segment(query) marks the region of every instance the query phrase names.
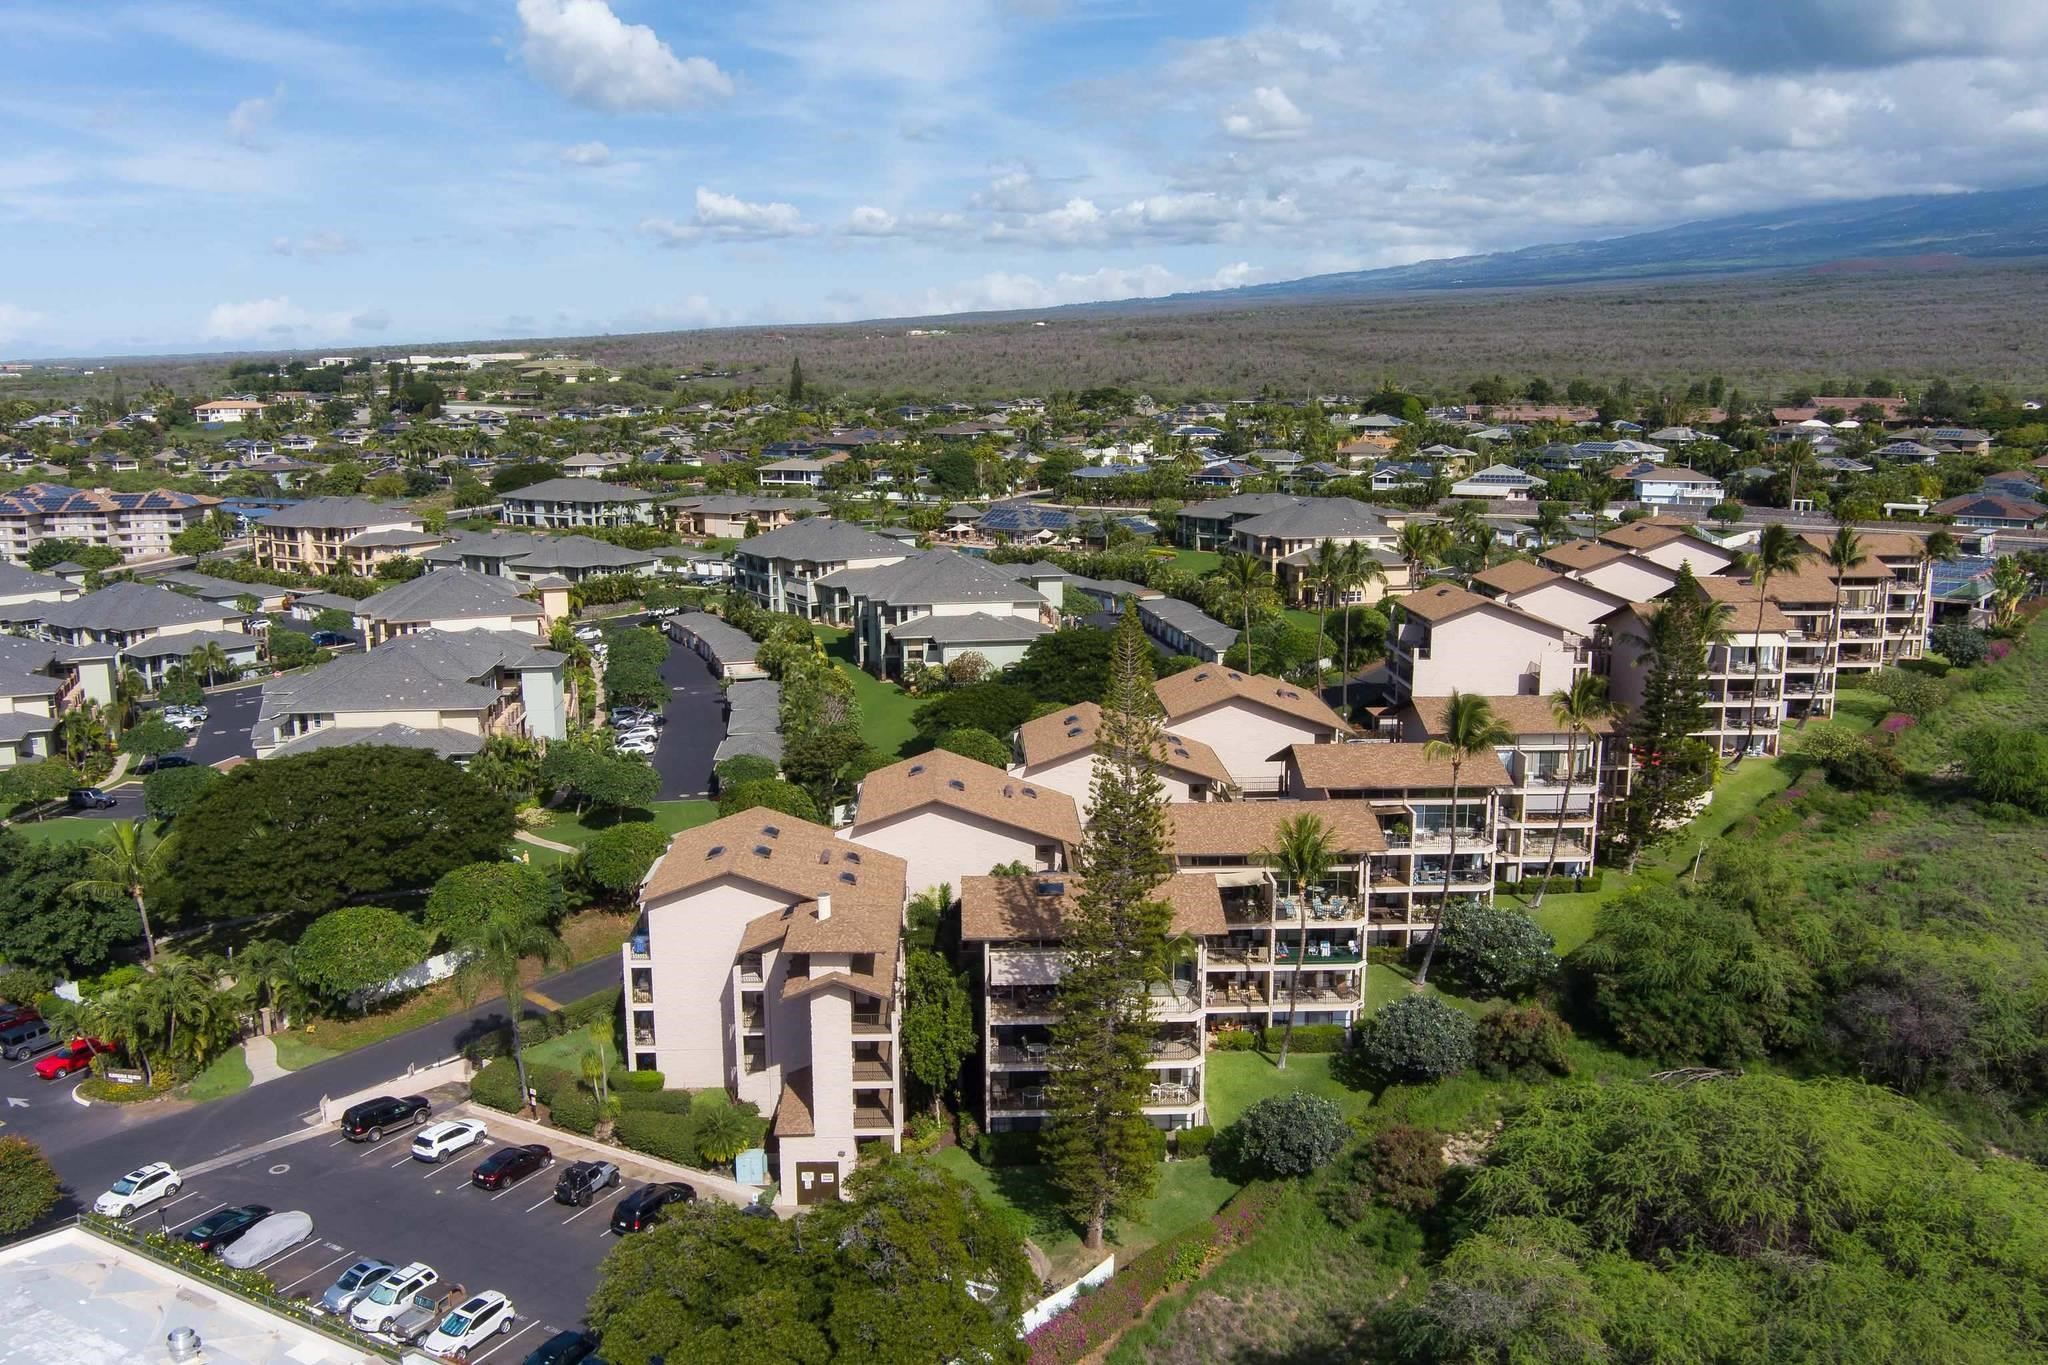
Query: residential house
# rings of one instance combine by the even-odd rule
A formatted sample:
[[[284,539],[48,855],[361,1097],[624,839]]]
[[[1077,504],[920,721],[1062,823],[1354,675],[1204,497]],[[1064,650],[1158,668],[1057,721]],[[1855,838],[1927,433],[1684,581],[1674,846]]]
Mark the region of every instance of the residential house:
[[[899,562],[914,554],[914,547],[854,525],[826,518],[809,518],[743,541],[735,553],[736,585],[762,608],[845,625],[851,625],[851,598],[837,597],[819,585],[820,578],[849,569],[869,569]]]
[[[62,661],[62,648],[50,642],[0,634],[0,769],[52,756],[56,751],[54,738],[62,707],[79,697],[77,678]]]
[[[1017,862],[1034,871],[1057,872],[1066,869],[1082,838],[1076,801],[1064,791],[1039,786],[997,768],[949,751],[935,749],[868,774],[859,785],[851,824],[839,831],[840,837],[902,859],[912,895],[943,885],[959,888],[964,878]]]
[[[487,738],[500,735],[557,740],[567,735],[564,656],[542,647],[532,634],[508,630],[431,628],[393,638],[365,652],[344,654],[307,672],[283,675],[266,681],[251,739],[260,758],[342,745],[371,744],[424,748],[448,757],[465,759],[479,751]]]
[[[640,574],[652,569],[657,557],[652,551],[630,549],[586,536],[535,536],[496,530],[486,533],[461,533],[422,556],[429,568],[456,566],[472,572],[530,583],[555,577],[572,584],[596,577]]]
[[[1101,707],[1095,702],[1084,702],[1026,721],[1012,736],[1017,760],[1010,769],[1013,775],[1042,787],[1064,792],[1084,807],[1090,798],[1096,746],[1101,724]],[[1169,802],[1201,802],[1219,798],[1232,787],[1231,775],[1214,749],[1202,741],[1169,731],[1154,750],[1155,772]]]
[[[1390,630],[1389,663],[1400,698],[1447,695],[1456,690],[1492,695],[1545,694],[1568,685],[1576,674],[1590,670],[1592,658],[1588,636],[1500,601],[1448,584],[1439,584],[1397,598],[1398,625]]]
[[[824,828],[758,807],[677,834],[643,880],[639,897],[641,923],[621,950],[629,1070],[658,1071],[669,1088],[725,1091],[771,1115],[770,1142],[781,1202],[802,1205],[837,1199],[854,1167],[870,1149],[899,1150],[902,1104],[899,1028],[903,994],[901,927],[906,895],[905,865],[899,857],[837,841]]]
[[[509,492],[502,497],[503,519],[508,525],[563,530],[591,527],[616,527],[654,524],[657,495],[643,490],[609,483],[593,478],[559,478],[546,480]]]
[[[967,653],[977,653],[998,668],[1020,661],[1031,641],[1058,627],[1065,575],[1049,564],[1029,578],[953,550],[931,550],[874,567],[842,569],[815,579],[816,597],[825,619],[853,621],[858,663],[879,677],[912,678],[925,667],[940,666]]]
[[[1371,507],[1347,498],[1315,498],[1233,521],[1230,533],[1230,549],[1258,558],[1273,572],[1283,592],[1293,601],[1319,601],[1323,588],[1315,579],[1314,568],[1319,547],[1326,541],[1342,546],[1363,544],[1381,567],[1386,579],[1347,589],[1342,596],[1343,605],[1371,603],[1408,586],[1408,566],[1394,548],[1401,518],[1385,519]]]
[[[1334,743],[1351,735],[1351,727],[1314,693],[1277,678],[1209,664],[1160,678],[1155,688],[1172,732],[1207,744],[1220,759],[1235,788],[1248,795],[1274,795],[1282,786],[1284,752],[1290,745]]]
[[[202,427],[214,427],[239,424],[261,418],[269,405],[257,400],[242,398],[224,398],[194,405],[194,418]]]
[[[87,699],[103,706],[113,699],[114,683],[123,668],[134,668],[151,688],[159,685],[168,669],[205,645],[218,645],[230,666],[240,668],[259,662],[262,640],[246,632],[243,614],[155,586],[119,580],[77,598],[35,607],[34,627],[42,637],[66,647],[62,659],[77,667]]]
[[[1452,497],[1489,499],[1511,502],[1527,502],[1539,496],[1547,481],[1510,465],[1497,463],[1453,483],[1449,491]]]
[[[813,498],[710,495],[681,497],[661,503],[676,530],[683,535],[736,539],[781,528],[803,518],[825,513],[826,504]]]
[[[27,608],[30,614],[39,609],[38,605],[72,600],[80,596],[84,590],[80,586],[61,578],[32,571],[0,559],[0,626],[12,618],[10,609],[18,607]]]
[[[793,457],[771,461],[758,466],[755,471],[757,480],[763,488],[797,488],[816,489],[824,486],[826,474],[833,466],[846,462],[849,456],[841,452],[815,457]]]
[[[1949,518],[1959,525],[1984,529],[2032,529],[2048,521],[2048,507],[2031,499],[1993,494],[1974,493],[1938,501],[1931,510],[1932,516]]]
[[[32,551],[46,541],[65,540],[112,549],[128,562],[171,555],[171,540],[181,531],[203,523],[218,500],[211,497],[159,489],[137,494],[103,489],[86,490],[39,481],[0,494],[0,561],[26,563]]]
[[[544,635],[548,617],[542,606],[529,599],[517,582],[451,567],[431,571],[355,603],[355,624],[370,649],[391,638],[431,630],[458,632],[470,630],[498,631],[535,637]]]
[[[1726,492],[1720,481],[1712,476],[1687,468],[1640,461],[1609,470],[1609,477],[1628,486],[1630,500],[1647,505],[1673,505],[1710,507],[1726,500]]]
[[[1311,500],[1300,495],[1276,493],[1236,495],[1188,504],[1177,513],[1177,537],[1183,547],[1198,550],[1221,550],[1229,547],[1235,525],[1239,522],[1262,514],[1299,506]]]
[[[960,929],[963,951],[973,956],[980,993],[983,1126],[989,1132],[1037,1131],[1051,1116],[1046,1098],[1051,1030],[1058,1018],[1056,991],[1063,972],[1062,944],[1083,887],[1070,875],[1010,876],[973,875],[962,880]],[[1228,934],[1216,877],[1175,874],[1161,883],[1156,894],[1171,907],[1170,933],[1190,948],[1165,977],[1149,986],[1157,1032],[1148,1062],[1146,1117],[1154,1125],[1169,1131],[1207,1123],[1204,1059],[1206,1052],[1201,965],[1204,944]]]
[[[361,571],[398,554],[421,550],[438,538],[427,537],[421,517],[403,505],[385,504],[354,497],[315,497],[271,511],[253,524],[251,545],[258,563],[281,571],[314,575],[333,574],[346,565],[350,571]]]

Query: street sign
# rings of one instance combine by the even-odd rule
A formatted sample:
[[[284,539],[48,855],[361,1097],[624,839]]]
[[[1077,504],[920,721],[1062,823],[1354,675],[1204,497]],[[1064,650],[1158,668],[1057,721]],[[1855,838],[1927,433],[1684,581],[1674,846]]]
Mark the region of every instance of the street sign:
[[[139,1071],[123,1071],[110,1069],[105,1072],[105,1079],[116,1084],[136,1085],[144,1083],[144,1075]]]

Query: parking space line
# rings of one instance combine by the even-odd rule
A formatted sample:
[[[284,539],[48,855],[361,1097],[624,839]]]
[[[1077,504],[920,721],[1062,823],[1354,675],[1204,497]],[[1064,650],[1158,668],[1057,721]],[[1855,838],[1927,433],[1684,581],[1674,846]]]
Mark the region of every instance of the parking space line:
[[[508,1184],[507,1188],[491,1196],[491,1201],[494,1202],[517,1189],[517,1183]]]
[[[229,1205],[222,1203],[214,1206],[201,1214],[177,1224],[170,1226],[169,1231],[175,1231],[191,1223],[198,1221],[211,1214],[227,1208]]]
[[[526,1325],[497,1342],[489,1349],[472,1358],[479,1362],[488,1359],[498,1351],[511,1344],[538,1324],[530,1321]]]
[[[406,1156],[400,1160],[391,1164],[387,1169],[394,1169],[416,1159],[409,1152]]]
[[[291,1256],[306,1246],[307,1242],[303,1241],[283,1250],[268,1260],[259,1264],[256,1269],[265,1269]]]
[[[341,1256],[334,1258],[297,1279],[281,1287],[279,1291],[280,1295],[286,1293],[293,1288],[338,1263],[349,1258],[350,1253],[344,1252]]]
[[[174,1206],[192,1199],[202,1197],[198,1192],[183,1194],[163,1203],[159,1207],[159,1211],[165,1211]],[[134,1211],[138,1213],[145,1211],[147,1206]]]
[[[525,1211],[530,1212],[554,1201],[554,1195],[551,1193],[536,1204],[528,1207]]]
[[[623,1188],[623,1181],[619,1186],[615,1186],[604,1198],[595,1201],[563,1221],[564,1226],[599,1207],[617,1195]]]

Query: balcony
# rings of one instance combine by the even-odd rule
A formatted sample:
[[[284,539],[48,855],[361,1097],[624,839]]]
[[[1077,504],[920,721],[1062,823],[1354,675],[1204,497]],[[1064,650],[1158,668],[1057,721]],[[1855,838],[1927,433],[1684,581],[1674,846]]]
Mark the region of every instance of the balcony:
[[[989,1108],[993,1112],[1043,1112],[1047,1102],[1045,1085],[997,1085],[990,1088],[988,1099]]]
[[[1020,1043],[996,1044],[992,1052],[991,1063],[996,1066],[1044,1067],[1049,1053],[1049,1044],[1044,1041],[1025,1041]]]
[[[1207,992],[1210,1009],[1246,1008],[1263,1009],[1269,1004],[1269,996],[1266,988],[1262,985],[1245,982],[1235,982],[1226,984],[1211,984]]]
[[[1162,1109],[1181,1109],[1197,1106],[1200,1102],[1198,1087],[1176,1083],[1159,1083],[1149,1086],[1149,1097],[1145,1107],[1148,1111]]]
[[[1198,1060],[1202,1054],[1199,1042],[1180,1038],[1155,1038],[1150,1045],[1151,1062],[1155,1064],[1178,1063],[1183,1064]]]
[[[1387,839],[1388,848],[1414,851],[1431,851],[1449,848],[1452,841],[1451,830],[1439,828],[1428,828],[1402,835],[1388,834]],[[1469,847],[1490,843],[1494,835],[1494,829],[1491,825],[1480,827],[1459,827],[1455,839],[1460,847]]]
[[[1310,922],[1344,922],[1356,918],[1359,912],[1357,904],[1352,898],[1341,895],[1326,895],[1318,891],[1305,901],[1297,897],[1281,897],[1276,910],[1276,919],[1282,923],[1297,923],[1304,912]]]
[[[876,1059],[857,1059],[852,1064],[852,1077],[855,1082],[880,1083],[893,1083],[894,1078],[890,1068],[886,1062]]]
[[[740,1024],[743,1032],[762,1032],[765,1027],[765,1012],[760,1006],[742,1008],[739,1013]]]
[[[894,1108],[890,1105],[858,1102],[853,1107],[853,1123],[856,1134],[879,1132],[895,1132]]]
[[[1055,1016],[1054,992],[1050,987],[997,989],[989,993],[987,1004],[989,1019],[999,1021],[1048,1020]]]
[[[886,1035],[890,1029],[889,1022],[885,1013],[879,1010],[853,1011],[851,1017],[852,1032],[856,1035],[868,1036],[875,1035]]]
[[[645,934],[636,934],[629,939],[627,947],[629,955],[634,961],[651,961],[651,949],[649,936]]]
[[[656,1038],[655,1031],[651,1024],[644,1027],[636,1024],[634,1031],[634,1041],[637,1047],[656,1047]]]
[[[1295,944],[1282,942],[1275,948],[1275,966],[1281,969],[1294,969],[1304,966],[1312,968],[1327,965],[1355,965],[1364,959],[1357,945],[1357,939],[1352,939],[1345,943],[1310,941],[1305,957],[1299,962],[1294,959]]]

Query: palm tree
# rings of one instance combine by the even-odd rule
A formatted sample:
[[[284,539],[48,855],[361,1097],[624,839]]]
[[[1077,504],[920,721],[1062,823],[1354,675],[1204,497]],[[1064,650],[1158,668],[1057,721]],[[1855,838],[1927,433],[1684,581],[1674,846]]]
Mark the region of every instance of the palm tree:
[[[220,971],[216,961],[172,953],[166,954],[155,976],[138,984],[135,988],[155,998],[150,1002],[164,1029],[163,1052],[175,1062],[182,1058],[196,1066],[207,1059],[216,1048],[233,1036],[236,1019],[232,996],[219,989]]]
[[[1603,519],[1606,508],[1615,496],[1616,486],[1613,481],[1602,475],[1588,480],[1584,486],[1583,503],[1589,515],[1598,523]]]
[[[1496,546],[1497,534],[1492,525],[1482,522],[1474,522],[1465,532],[1463,538],[1475,561],[1475,572],[1483,572],[1490,567],[1492,555]]]
[[[2031,577],[2015,556],[2007,555],[1996,560],[1990,579],[1993,599],[1994,621],[2001,626],[2009,626],[2017,617],[2020,606],[2031,592]]]
[[[759,1132],[755,1123],[734,1104],[722,1104],[705,1109],[696,1118],[696,1138],[700,1153],[709,1161],[721,1167],[728,1166],[759,1137]]]
[[[150,1058],[163,1025],[159,1001],[141,989],[141,982],[94,999],[72,1011],[72,1022],[83,1035],[101,1037],[118,1042],[123,1052],[134,1059],[141,1069],[146,1087],[153,1083],[153,1069]]]
[[[1742,566],[1748,574],[1757,594],[1756,636],[1752,638],[1752,688],[1749,699],[1747,728],[1742,751],[1734,761],[1737,765],[1753,746],[1757,718],[1763,650],[1760,641],[1769,583],[1773,577],[1792,571],[1798,566],[1800,543],[1789,527],[1782,523],[1770,523],[1760,533],[1756,549],[1743,558]]]
[[[1590,747],[1594,724],[1616,713],[1617,707],[1607,697],[1607,678],[1588,673],[1576,676],[1568,687],[1553,691],[1549,698],[1554,720],[1568,735],[1566,779],[1543,876],[1531,908],[1540,909],[1557,861],[1561,841],[1563,813],[1568,809],[1576,777],[1576,756],[1580,735],[1585,736]]]
[[[1837,653],[1841,636],[1841,621],[1843,609],[1843,578],[1847,572],[1864,564],[1868,559],[1860,537],[1852,526],[1844,524],[1837,527],[1822,555],[1831,568],[1834,584],[1834,610],[1830,620],[1829,639],[1823,660],[1830,665],[1838,665]],[[1879,631],[1879,663],[1881,668],[1884,662],[1883,631]]]
[[[83,766],[83,759],[88,755],[105,747],[110,740],[102,709],[96,704],[88,701],[64,713],[58,728],[58,736],[67,757],[74,765]]]
[[[1779,463],[1788,475],[1788,507],[1797,501],[1799,481],[1802,472],[1810,472],[1816,468],[1816,458],[1811,442],[1802,438],[1789,443],[1780,454]]]
[[[1953,534],[1945,530],[1936,530],[1930,532],[1923,543],[1923,554],[1925,559],[1938,562],[1951,563],[1960,558],[1961,550],[1959,543]]]
[[[106,836],[90,847],[88,858],[89,876],[72,883],[66,890],[71,893],[130,899],[135,904],[145,944],[147,958],[153,970],[157,952],[148,914],[146,893],[162,872],[175,837],[170,835],[152,842],[145,838],[142,820],[110,822]]]
[[[1424,569],[1438,565],[1450,542],[1451,530],[1446,524],[1411,521],[1403,526],[1396,547],[1408,570],[1408,585],[1411,589],[1418,585]]]
[[[230,672],[233,667],[221,645],[215,641],[209,641],[194,649],[188,656],[188,663],[192,669],[204,674],[208,686],[213,685],[218,674]]]
[[[247,944],[230,961],[229,968],[234,978],[234,993],[243,1004],[259,1014],[265,1034],[283,1026],[304,1002],[297,983],[290,945],[275,939],[261,939]]]
[[[511,1039],[523,1107],[529,1092],[521,1039],[521,1018],[524,1006],[520,974],[524,958],[535,957],[543,968],[566,964],[570,953],[554,929],[509,913],[495,912],[456,947],[466,955],[455,976],[457,993],[467,1006],[473,1005],[484,984],[496,985],[504,994]]]
[[[1224,598],[1237,609],[1232,614],[1242,614],[1245,650],[1245,672],[1256,672],[1252,634],[1253,615],[1266,615],[1275,599],[1272,574],[1261,560],[1249,554],[1226,554],[1221,562],[1220,579]]]
[[[1336,856],[1332,829],[1319,815],[1305,814],[1286,819],[1277,829],[1274,847],[1261,853],[1261,860],[1274,868],[1294,893],[1320,882],[1326,876]],[[1291,979],[1288,1016],[1277,1063],[1278,1070],[1286,1068],[1295,1019],[1302,965],[1306,960],[1308,917],[1304,912],[1299,917],[1299,930]]]
[[[107,711],[107,720],[114,731],[125,730],[131,723],[139,703],[149,690],[147,684],[141,673],[132,667],[123,667],[115,686],[113,699]]]
[[[1384,594],[1388,579],[1385,568],[1363,542],[1352,542],[1344,547],[1340,559],[1340,578],[1342,593],[1347,594],[1354,589],[1361,590],[1373,583],[1379,584]],[[1343,675],[1343,703],[1348,719],[1350,687],[1352,679],[1351,658],[1352,609],[1347,603],[1345,607],[1342,657]]]
[[[578,1059],[580,1074],[585,1084],[590,1088],[601,1115],[609,1115],[608,1066],[604,1046],[591,1036]]]
[[[1458,806],[1464,762],[1514,740],[1510,731],[1498,720],[1486,696],[1453,691],[1446,700],[1439,735],[1425,743],[1425,757],[1438,760],[1448,759],[1451,767],[1451,783],[1449,823],[1450,840],[1445,867],[1445,880],[1436,924],[1431,930],[1424,958],[1414,984],[1419,991],[1424,985],[1448,911],[1458,845]]]

